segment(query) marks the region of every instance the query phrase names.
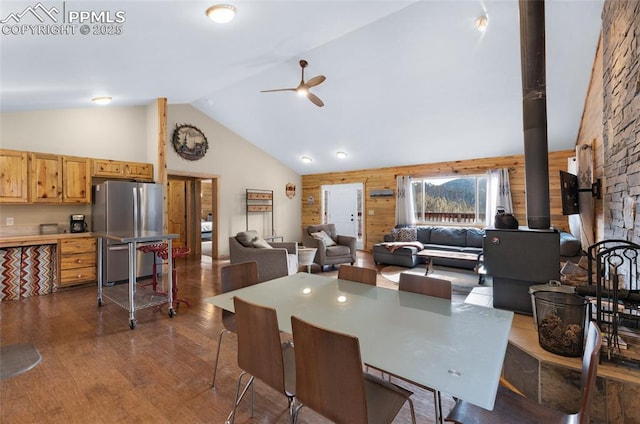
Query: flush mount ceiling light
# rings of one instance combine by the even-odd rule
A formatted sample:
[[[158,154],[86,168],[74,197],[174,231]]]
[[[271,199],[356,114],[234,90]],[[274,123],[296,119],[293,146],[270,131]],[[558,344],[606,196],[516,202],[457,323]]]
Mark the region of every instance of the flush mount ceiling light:
[[[488,16],[486,15],[481,15],[476,19],[475,24],[477,30],[481,32],[485,31],[488,25]]]
[[[345,159],[347,157],[347,153],[345,152],[340,151],[336,153],[336,156],[340,159]]]
[[[112,97],[106,96],[103,96],[99,97],[95,97],[90,100],[96,104],[101,105],[105,105],[109,104],[112,100]]]
[[[231,21],[234,17],[236,13],[236,9],[234,6],[226,4],[220,4],[209,7],[206,11],[208,17],[215,22],[220,23],[227,23]]]
[[[311,158],[307,156],[303,156],[302,158],[301,156],[301,160],[303,163],[307,163],[307,164],[312,162],[312,159]]]

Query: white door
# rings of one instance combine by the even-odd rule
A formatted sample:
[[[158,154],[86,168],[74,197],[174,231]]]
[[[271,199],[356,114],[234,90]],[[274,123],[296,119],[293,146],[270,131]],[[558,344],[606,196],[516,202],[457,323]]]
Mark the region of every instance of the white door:
[[[354,184],[327,185],[322,187],[323,197],[324,223],[334,223],[338,234],[356,237],[357,241],[356,246],[358,249],[362,249],[363,242],[362,237],[362,200],[363,186],[361,183]]]

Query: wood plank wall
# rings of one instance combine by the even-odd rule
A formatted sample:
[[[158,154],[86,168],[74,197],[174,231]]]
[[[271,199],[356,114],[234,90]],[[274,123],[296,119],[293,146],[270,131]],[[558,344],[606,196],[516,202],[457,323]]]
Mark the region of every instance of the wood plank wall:
[[[371,190],[393,189],[395,193],[397,175],[408,175],[418,177],[427,177],[484,174],[488,169],[509,168],[509,173],[515,214],[521,225],[526,225],[526,210],[524,156],[520,155],[500,157],[394,167],[370,169],[356,171],[306,175],[302,176],[301,200],[302,204],[302,227],[321,223],[321,185],[363,183],[365,189],[364,220],[364,250],[371,251],[374,244],[380,242],[395,224],[395,197],[370,197]],[[575,155],[573,149],[549,153],[550,204],[552,226],[568,231],[568,218],[562,215],[560,191],[559,170],[567,170],[567,159]],[[308,201],[311,195],[314,202]]]

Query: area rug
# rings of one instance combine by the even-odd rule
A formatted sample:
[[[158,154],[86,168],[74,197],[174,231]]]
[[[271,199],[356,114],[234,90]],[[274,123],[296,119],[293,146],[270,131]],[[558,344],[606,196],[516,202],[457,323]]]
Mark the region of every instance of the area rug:
[[[35,347],[29,344],[13,344],[0,347],[0,381],[28,371],[38,365],[42,359],[40,354]]]
[[[473,288],[481,286],[478,283],[478,276],[474,271],[449,267],[433,266],[433,272],[428,275],[431,277],[445,279],[451,281],[452,285],[452,291],[458,293],[466,294],[470,293]],[[413,268],[409,268],[392,265],[384,267],[380,272],[382,277],[397,284],[402,272],[421,275],[425,275],[426,269],[424,263]]]

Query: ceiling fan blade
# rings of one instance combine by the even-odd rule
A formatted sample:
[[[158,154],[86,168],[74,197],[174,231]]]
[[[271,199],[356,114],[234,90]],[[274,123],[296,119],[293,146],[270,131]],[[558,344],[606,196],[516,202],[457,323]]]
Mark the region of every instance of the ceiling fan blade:
[[[312,93],[311,92],[307,92],[307,97],[311,102],[320,107],[323,107],[324,105],[324,104],[321,99]]]
[[[296,88],[286,88],[284,89],[278,89],[264,90],[259,91],[261,92],[270,92],[287,91],[296,91]]]
[[[326,78],[324,75],[319,75],[308,80],[305,85],[308,87],[312,87],[316,86],[320,84],[326,80]]]

